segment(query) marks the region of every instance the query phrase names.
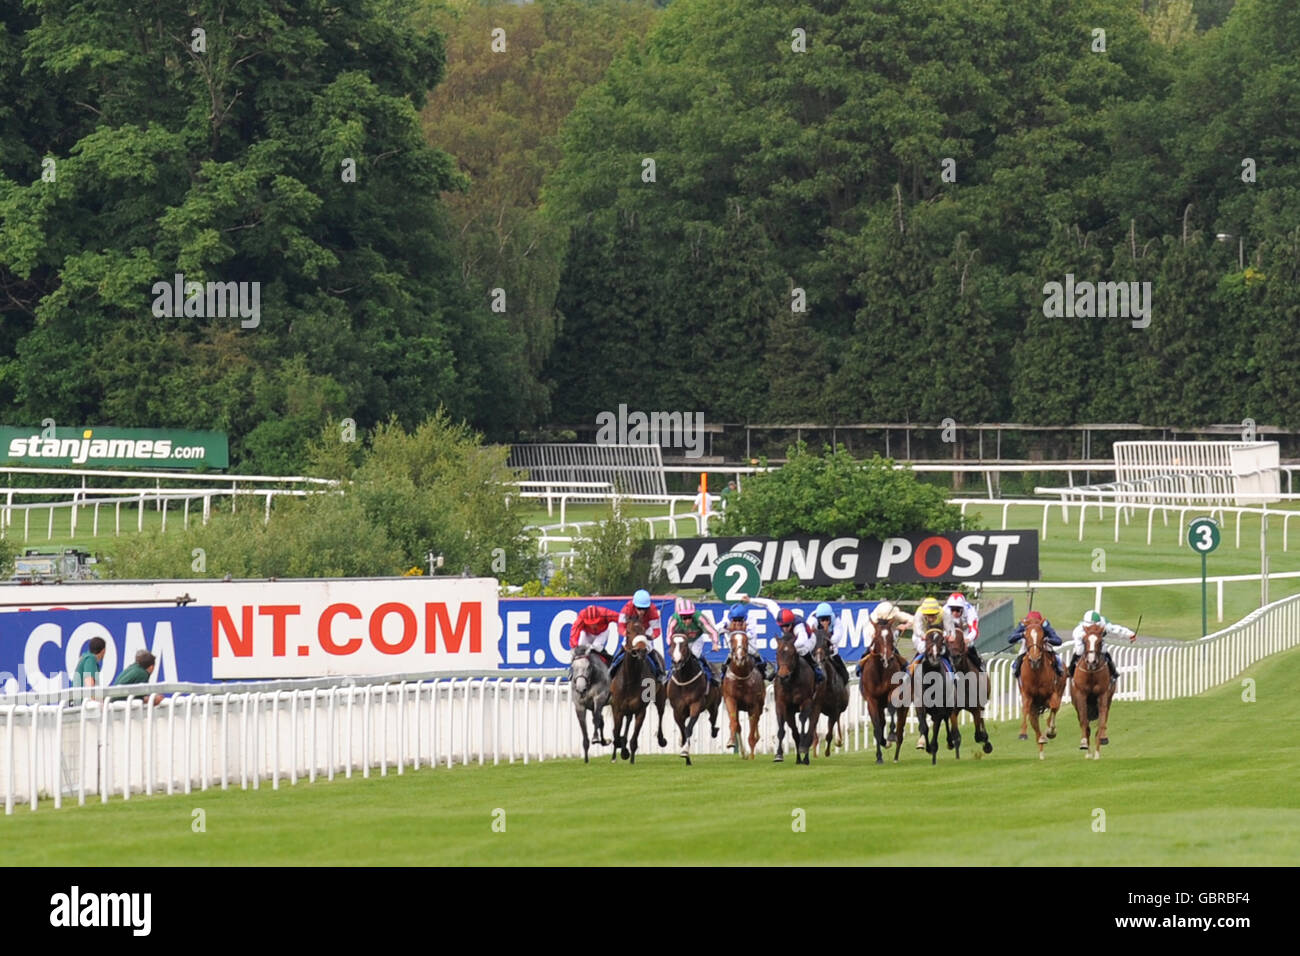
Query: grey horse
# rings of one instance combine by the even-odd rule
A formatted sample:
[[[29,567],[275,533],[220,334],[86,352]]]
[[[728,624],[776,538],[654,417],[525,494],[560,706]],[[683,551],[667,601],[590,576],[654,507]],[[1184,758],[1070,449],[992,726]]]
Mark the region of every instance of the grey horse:
[[[588,751],[591,742],[587,731],[586,710],[592,710],[595,744],[604,745],[609,742],[603,736],[604,717],[603,712],[610,695],[610,679],[608,667],[600,653],[591,653],[589,647],[583,646],[574,650],[569,675],[575,712],[582,731],[584,762],[589,762]]]

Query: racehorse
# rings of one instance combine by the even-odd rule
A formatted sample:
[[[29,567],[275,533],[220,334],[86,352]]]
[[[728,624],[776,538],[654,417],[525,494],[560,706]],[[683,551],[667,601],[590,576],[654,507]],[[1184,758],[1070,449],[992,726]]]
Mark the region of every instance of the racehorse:
[[[988,675],[978,669],[970,659],[965,638],[960,632],[954,632],[946,637],[949,659],[953,666],[958,693],[954,702],[955,708],[951,715],[952,728],[954,732],[958,731],[958,722],[962,710],[971,712],[974,723],[974,741],[982,745],[982,754],[988,754],[994,749],[989,739],[983,715],[983,705],[989,698],[990,689]],[[981,751],[976,751],[976,759],[982,756]]]
[[[616,761],[619,756],[634,763],[641,728],[649,704],[654,703],[659,713],[658,745],[664,748],[668,743],[662,732],[663,696],[658,693],[658,685],[650,665],[646,658],[650,650],[650,643],[640,622],[632,620],[626,626],[623,662],[611,682],[609,702],[613,713],[614,735],[612,761]]]
[[[1019,686],[1022,699],[1022,720],[1019,739],[1027,739],[1027,722],[1032,722],[1040,759],[1045,759],[1044,746],[1046,740],[1056,738],[1056,720],[1066,683],[1066,676],[1049,664],[1044,630],[1041,624],[1026,624],[1024,635],[1024,652],[1019,677]],[[1045,710],[1049,711],[1045,736],[1039,725],[1040,714]]]
[[[820,712],[827,720],[827,729],[825,755],[829,756],[837,735],[838,745],[843,747],[843,737],[840,725],[841,716],[848,709],[849,697],[848,686],[833,663],[828,637],[824,633],[819,635],[813,655],[820,665],[825,675]]]
[[[712,738],[718,735],[717,714],[721,698],[721,688],[717,679],[706,682],[705,668],[711,668],[707,662],[695,656],[685,635],[676,633],[672,639],[671,657],[672,667],[667,696],[680,732],[682,743],[680,754],[691,765],[689,746],[691,734],[701,713],[707,711],[709,717]]]
[[[862,661],[860,667],[860,691],[867,704],[876,740],[876,763],[883,763],[882,751],[887,745],[884,731],[886,712],[892,716],[889,742],[896,742],[894,761],[898,761],[902,743],[908,708],[902,694],[891,703],[891,693],[898,680],[895,675],[905,672],[906,664],[896,650],[893,628],[887,621],[873,622],[874,632],[871,651]]]
[[[960,759],[960,733],[955,721],[949,718],[956,713],[954,685],[942,660],[942,649],[944,645],[944,631],[940,628],[930,628],[924,633],[925,652],[919,664],[921,679],[921,693],[914,703],[919,718],[921,735],[925,740],[927,752],[932,756],[932,766],[937,762],[939,727],[950,723],[947,734],[948,748],[956,750],[956,757]]]
[[[765,705],[766,684],[749,653],[748,635],[741,620],[739,628],[734,628],[728,632],[730,651],[722,684],[722,696],[725,701],[730,722],[730,738],[740,755],[746,757],[740,735],[739,711],[745,711],[749,718],[749,750],[748,759],[754,759],[756,745],[760,736],[759,723]]]
[[[783,745],[784,727],[789,726],[795,741],[798,764],[810,764],[810,752],[817,727],[825,681],[816,682],[813,667],[797,652],[792,638],[776,638],[777,654],[777,675],[774,681],[775,701],[779,730],[777,751],[773,761],[783,761]]]
[[[603,735],[603,710],[608,702],[610,694],[610,683],[608,667],[602,655],[592,651],[591,646],[581,646],[574,651],[569,674],[575,712],[582,732],[584,762],[589,762],[588,755],[590,741],[587,729],[586,711],[591,709],[593,716],[593,728],[596,744],[603,745],[608,744]]]
[[[1078,717],[1082,734],[1079,750],[1087,751],[1085,758],[1100,759],[1100,745],[1108,743],[1107,728],[1110,705],[1116,689],[1103,653],[1103,626],[1091,623],[1084,628],[1084,654],[1076,663],[1070,690],[1071,698]],[[1095,740],[1091,734],[1090,723],[1093,719],[1099,722]]]

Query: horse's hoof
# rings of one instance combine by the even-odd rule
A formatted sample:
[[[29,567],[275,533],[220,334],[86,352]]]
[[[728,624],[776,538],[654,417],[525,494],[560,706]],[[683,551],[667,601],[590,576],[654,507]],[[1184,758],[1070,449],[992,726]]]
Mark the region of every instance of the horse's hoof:
[[[878,755],[877,755],[876,759],[876,763],[879,764],[883,764],[883,760],[882,756]]]
[[[1026,740],[1029,738],[1028,737],[1027,733],[1021,733],[1018,737],[1019,740]]]
[[[1057,735],[1055,730],[1049,730],[1045,736],[1049,739],[1054,739]]]
[[[1040,747],[1046,743],[1047,738],[1040,736],[1037,742]]]
[[[1088,740],[1084,737],[1080,742],[1079,749],[1084,751],[1088,750]]]
[[[658,745],[662,748],[667,746],[668,742],[666,738],[662,734],[658,738]]]
[[[692,764],[691,758],[688,754],[685,758],[685,763],[687,766],[691,766]]]
[[[1109,737],[1101,737],[1099,743],[1101,745],[1108,745],[1109,741]]]
[[[992,743],[986,740],[983,744],[983,752],[986,754],[991,753],[993,748]]]
[[[1038,756],[1040,760],[1046,759],[1045,758],[1045,754],[1040,749]]]
[[[689,748],[684,747],[679,751],[679,755],[683,757],[689,757]]]
[[[621,759],[628,760],[630,759],[630,752],[627,748],[623,748],[620,752]]]
[[[784,759],[782,753],[778,753],[773,757],[773,762],[783,762]]]

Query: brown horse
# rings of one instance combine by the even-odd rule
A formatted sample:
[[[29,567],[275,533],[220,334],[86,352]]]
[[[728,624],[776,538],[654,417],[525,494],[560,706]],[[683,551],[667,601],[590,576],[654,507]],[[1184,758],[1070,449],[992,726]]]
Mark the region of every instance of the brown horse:
[[[956,750],[956,757],[960,758],[960,733],[955,720],[949,720],[957,711],[955,704],[956,694],[953,680],[943,662],[944,633],[941,628],[930,628],[925,631],[924,640],[925,654],[917,665],[920,673],[920,689],[914,701],[926,750],[932,757],[932,766],[937,762],[938,744],[938,733],[941,726],[948,725],[947,736],[948,748]]]
[[[887,621],[873,622],[874,632],[871,649],[860,664],[860,691],[867,704],[876,742],[876,763],[883,763],[882,751],[887,745],[885,733],[886,712],[891,715],[891,726],[888,741],[896,743],[894,761],[898,761],[902,743],[908,708],[902,695],[891,701],[891,693],[899,680],[896,675],[905,674],[906,662],[897,651],[892,625]]]
[[[709,674],[714,679],[706,681],[705,668],[712,669],[708,662],[696,657],[690,647],[690,640],[683,634],[673,634],[671,650],[672,670],[667,694],[682,740],[681,755],[689,766],[691,762],[689,746],[691,734],[701,713],[708,712],[712,738],[718,735],[717,715],[721,699],[721,687],[715,674]]]
[[[760,735],[759,724],[766,700],[766,684],[750,655],[747,636],[743,621],[736,621],[741,626],[728,631],[730,648],[722,689],[730,722],[730,732],[733,745],[743,758],[745,755],[740,733],[739,711],[747,712],[749,719],[749,748],[748,759],[754,759],[756,746]]]
[[[976,759],[991,752],[993,747],[989,739],[983,715],[983,709],[989,698],[990,688],[988,675],[977,668],[970,658],[966,641],[960,631],[946,635],[947,652],[955,673],[956,694],[955,707],[951,715],[952,729],[957,730],[961,712],[965,710],[972,714],[974,725],[974,741],[982,745],[982,752],[975,751]]]
[[[820,708],[821,715],[827,718],[825,755],[829,756],[838,736],[838,745],[843,747],[843,736],[840,721],[849,704],[849,690],[847,684],[832,660],[828,638],[823,635],[818,637],[817,646],[813,653],[814,659],[818,661],[825,675]]]
[[[1024,652],[1019,677],[1019,687],[1022,699],[1022,720],[1019,739],[1027,739],[1027,722],[1032,722],[1040,759],[1045,759],[1044,748],[1045,741],[1056,737],[1056,720],[1066,685],[1066,676],[1048,663],[1049,650],[1046,645],[1044,628],[1039,624],[1026,624],[1024,635]],[[1044,709],[1049,711],[1045,736],[1040,728],[1039,719]]]
[[[822,694],[826,681],[816,682],[813,668],[795,649],[793,638],[777,638],[777,675],[774,681],[775,703],[779,729],[777,750],[774,761],[783,761],[783,730],[788,726],[795,741],[798,764],[810,764],[810,753],[820,714]]]
[[[646,658],[650,650],[650,644],[639,621],[629,621],[626,628],[623,661],[611,682],[609,701],[613,714],[614,735],[612,761],[616,761],[619,756],[634,764],[642,724],[649,704],[653,704],[659,712],[659,726],[658,741],[660,748],[668,745],[661,729],[664,701],[651,667]]]
[[[1096,623],[1085,626],[1084,639],[1084,655],[1077,661],[1070,689],[1071,699],[1078,717],[1082,735],[1079,749],[1086,751],[1085,758],[1100,759],[1100,745],[1108,742],[1107,727],[1110,706],[1115,690],[1103,651],[1104,628]],[[1099,722],[1095,739],[1091,734],[1090,723],[1093,719]]]

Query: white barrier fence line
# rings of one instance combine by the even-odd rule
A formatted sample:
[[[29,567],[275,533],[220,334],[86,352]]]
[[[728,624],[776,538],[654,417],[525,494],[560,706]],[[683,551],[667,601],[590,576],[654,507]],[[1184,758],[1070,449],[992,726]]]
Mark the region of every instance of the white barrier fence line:
[[[390,680],[386,683],[296,687],[290,682],[254,685],[211,685],[205,693],[179,692],[155,706],[140,700],[73,705],[66,690],[57,701],[0,704],[0,784],[7,814],[21,801],[35,810],[44,796],[60,807],[65,798],[83,805],[87,799],[220,788],[294,785],[301,779],[400,774],[425,767],[538,761],[581,756],[581,740],[566,679],[554,672],[539,677],[485,676]],[[1184,645],[1110,647],[1121,674],[1119,700],[1162,700],[1195,695],[1234,677],[1256,661],[1300,643],[1299,595],[1270,604],[1223,631]],[[985,714],[989,721],[1018,720],[1021,709],[1008,655],[989,659],[990,695]],[[875,749],[867,709],[854,682],[842,727],[845,749],[852,752]],[[722,754],[729,743],[725,705],[719,709],[719,736],[710,738],[707,717],[697,724],[692,742],[693,754]],[[655,741],[658,719],[651,711],[641,732],[640,754],[675,753],[681,744],[668,708],[664,725],[670,748],[662,752]],[[775,748],[776,723],[771,685],[760,727],[759,754],[771,755]],[[610,748],[593,746],[591,759],[610,759]],[[741,738],[748,739],[748,719],[741,715]],[[909,713],[908,736],[914,731],[916,715]]]

